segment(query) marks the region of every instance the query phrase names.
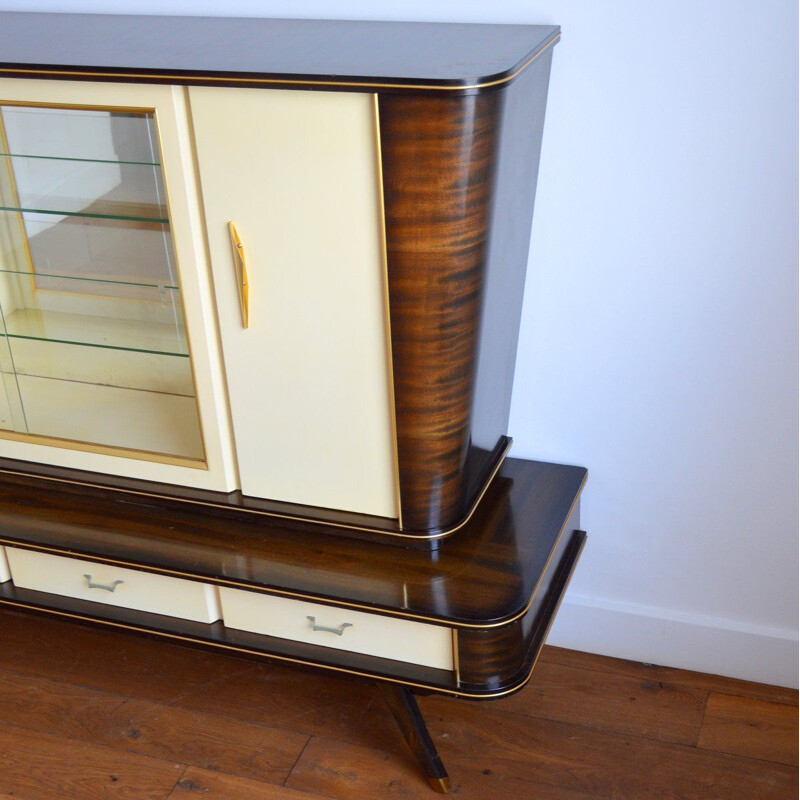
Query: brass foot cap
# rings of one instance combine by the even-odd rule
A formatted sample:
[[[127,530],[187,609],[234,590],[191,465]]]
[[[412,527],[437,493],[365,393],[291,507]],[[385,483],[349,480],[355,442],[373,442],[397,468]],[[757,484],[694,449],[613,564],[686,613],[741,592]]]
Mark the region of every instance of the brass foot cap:
[[[429,783],[435,791],[442,793],[449,793],[451,789],[451,782],[449,777],[444,777],[442,778],[429,778]]]

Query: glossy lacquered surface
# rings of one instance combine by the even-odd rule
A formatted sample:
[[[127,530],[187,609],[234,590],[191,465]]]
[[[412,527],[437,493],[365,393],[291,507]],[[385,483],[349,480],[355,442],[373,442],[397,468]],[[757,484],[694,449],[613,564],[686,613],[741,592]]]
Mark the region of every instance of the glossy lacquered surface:
[[[418,619],[431,619],[468,627],[507,622],[524,613],[567,527],[587,473],[581,468],[509,459],[504,463],[469,523],[432,553],[336,536],[336,529],[267,519],[224,519],[192,506],[17,475],[0,475],[0,528],[2,541],[65,552],[243,588],[253,588]]]
[[[190,87],[188,91],[214,282],[235,441],[240,486],[244,495],[397,519],[398,510],[386,311],[386,270],[382,244],[382,206],[379,190],[377,139],[374,96],[366,93],[279,91],[255,91],[233,87]],[[248,270],[249,326],[244,327],[227,222],[234,221]]]
[[[489,25],[325,20],[239,19],[189,17],[18,13],[0,13],[0,62],[5,66],[45,67],[98,73],[104,68],[122,73],[164,73],[178,83],[181,76],[278,77],[349,84],[361,82],[422,85],[467,86],[508,78],[559,32],[557,26]]]

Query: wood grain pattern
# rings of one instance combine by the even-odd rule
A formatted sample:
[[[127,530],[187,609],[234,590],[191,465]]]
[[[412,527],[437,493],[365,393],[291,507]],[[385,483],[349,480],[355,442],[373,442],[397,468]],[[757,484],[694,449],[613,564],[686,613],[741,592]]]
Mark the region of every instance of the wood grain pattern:
[[[237,581],[248,587],[289,591],[334,604],[340,601],[359,603],[378,611],[391,609],[454,623],[480,624],[501,622],[524,611],[577,501],[587,472],[581,468],[507,458],[472,519],[457,535],[446,539],[436,553],[346,539],[320,527],[276,521],[218,518],[195,506],[156,498],[127,497],[103,489],[52,483],[36,477],[0,475],[0,539],[51,547],[57,551],[193,575],[206,580]]]
[[[761,761],[745,758],[734,759],[725,754],[664,742],[538,718],[534,720],[512,713],[488,710],[480,713],[487,706],[430,696],[419,701],[434,740],[455,781],[459,776],[451,761],[454,756],[485,762],[490,769],[513,773],[523,768],[531,781],[584,793],[599,798],[639,800],[652,797],[661,800],[726,800],[752,798],[763,800],[787,800],[797,788],[796,769],[775,764],[767,770]]]
[[[614,672],[605,673],[600,681],[595,670],[549,662],[546,655],[554,648],[545,648],[528,688],[524,691],[502,699],[487,707],[605,730],[689,745],[696,745],[705,707],[707,691],[693,685],[636,678]],[[600,683],[604,691],[597,691]]]
[[[315,791],[340,800],[354,800],[359,797],[377,800],[431,800],[436,797],[410,757],[392,757],[382,751],[366,747],[358,747],[333,740],[313,738],[306,749],[286,785],[306,791]],[[447,762],[453,764],[458,777],[453,780],[452,796],[482,800],[490,798],[513,798],[517,800],[598,800],[591,795],[556,786],[533,782],[514,771],[498,768],[490,752],[477,757],[471,752],[472,759],[449,756]]]
[[[409,533],[447,529],[464,517],[471,500],[483,489],[507,434],[510,404],[551,61],[549,51],[500,92],[469,97],[428,98],[394,95],[379,95],[391,326],[403,525]]]
[[[542,575],[529,609],[522,617],[510,624],[494,628],[462,630],[458,637],[460,672],[460,686],[465,689],[473,687],[490,687],[495,690],[512,686],[520,687],[529,678],[570,580],[586,541],[586,534],[578,529],[580,511],[576,508],[566,526],[566,534],[557,542],[549,563]]]
[[[64,704],[63,737],[11,726],[0,701],[0,732],[13,731],[0,741],[0,794],[19,800],[79,800],[95,796],[99,772],[83,769],[87,752],[100,765],[113,763],[120,779],[136,774],[121,796],[150,799],[207,797],[211,800],[296,800],[332,796],[344,800],[361,800],[365,797],[433,797],[375,686],[299,670],[254,665],[229,656],[204,654],[174,645],[0,610],[0,668],[12,672],[21,697],[29,677],[35,690],[45,678],[53,693],[76,701]],[[790,800],[797,797],[795,767],[675,743],[699,735],[698,705],[709,687],[730,697],[779,696],[796,710],[796,691],[546,647],[532,683],[516,696],[478,704],[426,697],[418,700],[453,781],[455,796],[467,800],[507,797],[522,800],[679,800]],[[229,721],[252,738],[238,742],[245,752],[257,752],[265,732],[278,729],[312,738],[284,786],[227,773],[236,763],[227,760],[218,771],[190,766],[183,773],[169,761],[107,746],[93,737],[104,729],[95,725],[80,733],[85,739],[66,738],[68,726],[78,729],[86,684],[103,687],[99,694],[123,707],[142,705],[169,720],[174,712],[195,714],[199,725],[209,718]],[[764,750],[770,757],[787,748],[760,724],[748,728],[753,743],[763,736],[774,743]],[[192,724],[173,727],[172,750],[184,751],[192,740]],[[654,675],[670,680],[662,690],[638,685]],[[59,783],[36,784],[28,775],[57,777]],[[5,770],[8,757],[25,766]],[[95,653],[104,652],[105,675]],[[110,785],[103,800],[118,796]],[[203,658],[197,669],[191,661]]]
[[[108,644],[108,631],[50,617],[37,617],[1,608],[0,613],[0,669],[23,672],[27,675],[66,681],[73,684],[121,694],[129,693],[131,686],[137,686],[137,696],[155,702],[170,703],[194,691],[207,693],[208,687],[223,679],[230,680],[239,676],[249,682],[260,667],[249,661],[217,653],[206,653],[188,648],[164,646],[163,642],[141,637],[117,635],[112,648]],[[103,654],[102,660],[95,657],[98,652]]]
[[[469,426],[476,370],[478,343],[502,95],[497,92],[483,95],[426,98],[400,95],[380,95],[379,105],[388,263],[391,332],[403,526],[413,532],[447,527],[458,519],[466,496],[465,467],[471,442]]]
[[[313,666],[337,674],[375,678],[445,693],[485,698],[518,690],[526,682],[585,542],[585,533],[574,530],[570,535],[561,537],[555,557],[549,560],[532,604],[523,618],[495,628],[465,630],[460,655],[462,666],[461,681],[454,672],[281,638],[236,630],[220,623],[206,624],[15,587],[10,581],[0,585],[0,604],[30,612],[59,615],[65,620],[112,627],[202,648],[216,648],[258,660],[269,659],[276,663]],[[519,640],[518,647],[511,648],[509,636]]]
[[[8,725],[0,725],[0,793],[5,793],[17,800],[52,800],[56,798],[75,800],[163,800],[183,773],[183,765],[133,754],[121,756],[118,752],[98,745],[25,730]]]
[[[604,675],[616,675],[623,676],[647,683],[659,682],[686,688],[698,688],[708,692],[714,692],[791,705],[797,705],[798,690],[681,669],[581,652],[548,645],[542,652],[541,663],[560,665],[587,670]]]
[[[228,775],[212,771],[189,767],[178,782],[169,796],[168,800],[325,800],[322,796],[316,793],[301,792],[288,788]]]
[[[798,711],[797,707],[712,692],[709,696],[698,744],[700,748],[798,766]]]
[[[135,752],[141,755],[279,784],[285,780],[308,740],[307,735],[252,724],[217,715],[193,712],[133,698],[120,702],[119,695],[38,678],[2,671],[0,675],[0,705],[4,722],[17,727],[79,741],[84,740],[119,751]]]

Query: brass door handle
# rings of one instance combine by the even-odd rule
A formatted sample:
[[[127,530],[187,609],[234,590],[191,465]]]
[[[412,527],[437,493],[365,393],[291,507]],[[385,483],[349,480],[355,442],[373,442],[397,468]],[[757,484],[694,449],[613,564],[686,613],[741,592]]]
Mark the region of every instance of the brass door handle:
[[[116,590],[117,586],[123,584],[124,580],[114,580],[111,585],[106,585],[93,582],[91,574],[84,574],[84,576],[87,580],[88,589],[102,589],[106,591],[113,592]]]
[[[345,628],[354,626],[350,623],[343,623],[339,626],[335,628],[318,625],[316,623],[316,618],[313,616],[307,616],[307,618],[311,623],[311,627],[312,631],[320,631],[332,633],[342,637]]]
[[[249,328],[249,286],[246,257],[243,244],[239,235],[233,222],[228,222],[228,228],[232,246],[234,263],[242,318],[242,324],[244,328]]]

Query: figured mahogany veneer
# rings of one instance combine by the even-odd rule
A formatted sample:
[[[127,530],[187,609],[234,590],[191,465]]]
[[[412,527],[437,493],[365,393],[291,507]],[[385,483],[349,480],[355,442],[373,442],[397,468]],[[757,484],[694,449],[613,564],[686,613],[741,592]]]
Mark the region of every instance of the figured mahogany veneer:
[[[403,530],[422,533],[446,530],[464,520],[475,497],[491,479],[492,467],[504,452],[519,327],[551,56],[547,51],[511,82],[491,93],[451,96],[379,94],[393,367]]]
[[[380,123],[383,166],[392,346],[402,508],[404,528],[414,530],[443,528],[464,513],[464,474],[470,442],[470,422],[490,216],[500,93],[459,97],[383,96],[380,100]]]

